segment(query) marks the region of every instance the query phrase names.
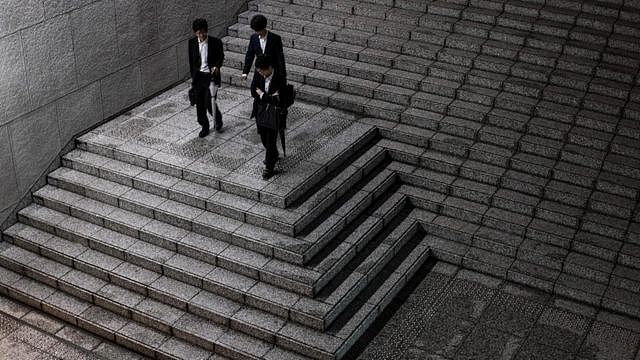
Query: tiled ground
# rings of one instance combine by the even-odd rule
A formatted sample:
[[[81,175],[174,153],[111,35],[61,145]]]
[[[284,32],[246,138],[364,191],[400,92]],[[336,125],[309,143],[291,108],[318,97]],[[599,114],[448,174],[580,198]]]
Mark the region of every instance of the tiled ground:
[[[405,299],[398,299],[399,308],[359,355],[357,359],[393,360],[397,359],[468,360],[512,359],[517,360],[632,360],[640,358],[640,322],[577,303],[557,298],[550,295],[443,263],[437,263],[434,268]]]
[[[266,183],[260,177],[263,168],[264,152],[253,121],[249,117],[253,100],[246,89],[235,87],[224,87],[219,92],[218,104],[224,115],[224,125],[222,134],[213,132],[203,140],[197,136],[200,128],[196,121],[195,107],[189,107],[185,97],[187,84],[183,84],[133,110],[83,136],[81,140],[117,147],[131,155],[149,159],[158,168],[171,168],[173,173],[185,171],[210,177],[211,181],[233,184],[234,193],[258,200],[260,194],[268,193],[288,203],[300,192],[309,189],[303,186],[333,159],[322,154],[330,147],[332,155],[346,149],[356,140],[372,130],[372,126],[352,123],[353,115],[343,111],[311,104],[299,102],[292,107],[287,118],[286,155],[277,165],[276,170],[287,173],[286,177],[276,176]]]

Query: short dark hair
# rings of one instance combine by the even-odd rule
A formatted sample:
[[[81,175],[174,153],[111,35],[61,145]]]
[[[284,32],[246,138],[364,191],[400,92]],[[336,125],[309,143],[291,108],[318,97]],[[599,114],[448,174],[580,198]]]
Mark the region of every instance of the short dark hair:
[[[266,29],[267,25],[267,18],[263,15],[259,14],[252,17],[250,24],[251,29],[257,32]]]
[[[258,69],[266,69],[272,66],[273,66],[273,61],[271,57],[267,55],[260,55],[256,57],[255,66]]]
[[[208,24],[206,20],[202,18],[198,18],[193,21],[192,26],[193,32],[197,32],[197,31],[201,30],[205,32],[208,32]]]

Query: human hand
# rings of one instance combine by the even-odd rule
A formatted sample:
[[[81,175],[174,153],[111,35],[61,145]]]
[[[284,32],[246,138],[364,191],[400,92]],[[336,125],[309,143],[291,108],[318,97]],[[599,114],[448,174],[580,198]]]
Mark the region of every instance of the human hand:
[[[217,67],[212,67],[211,69],[211,73],[214,74],[220,73],[219,72],[219,68]]]
[[[256,93],[260,96],[262,96],[263,92],[264,93],[261,89],[257,88],[256,91]]]
[[[246,80],[248,75],[246,74],[241,74],[242,80]]]

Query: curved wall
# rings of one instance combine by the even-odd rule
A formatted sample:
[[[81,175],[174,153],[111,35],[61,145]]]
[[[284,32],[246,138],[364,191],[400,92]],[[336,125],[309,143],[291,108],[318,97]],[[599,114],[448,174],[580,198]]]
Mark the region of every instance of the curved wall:
[[[0,224],[4,222],[21,199],[45,173],[60,151],[75,135],[187,77],[188,71],[186,40],[192,36],[191,22],[196,16],[208,19],[211,34],[224,35],[227,27],[236,21],[236,14],[246,7],[246,0],[35,0],[1,0],[0,5]]]

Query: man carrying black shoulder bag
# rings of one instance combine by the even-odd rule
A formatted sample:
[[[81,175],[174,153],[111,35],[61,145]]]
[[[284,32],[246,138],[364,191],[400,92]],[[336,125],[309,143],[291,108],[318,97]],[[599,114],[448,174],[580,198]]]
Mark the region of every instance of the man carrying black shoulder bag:
[[[253,107],[251,118],[255,118],[257,129],[266,152],[264,162],[265,168],[262,174],[263,179],[267,180],[274,175],[275,165],[279,158],[277,143],[278,131],[283,127],[286,120],[286,109],[281,105],[280,93],[286,86],[286,81],[277,70],[274,70],[273,61],[269,56],[258,56],[255,63],[256,71],[251,86],[251,93],[254,99]]]

